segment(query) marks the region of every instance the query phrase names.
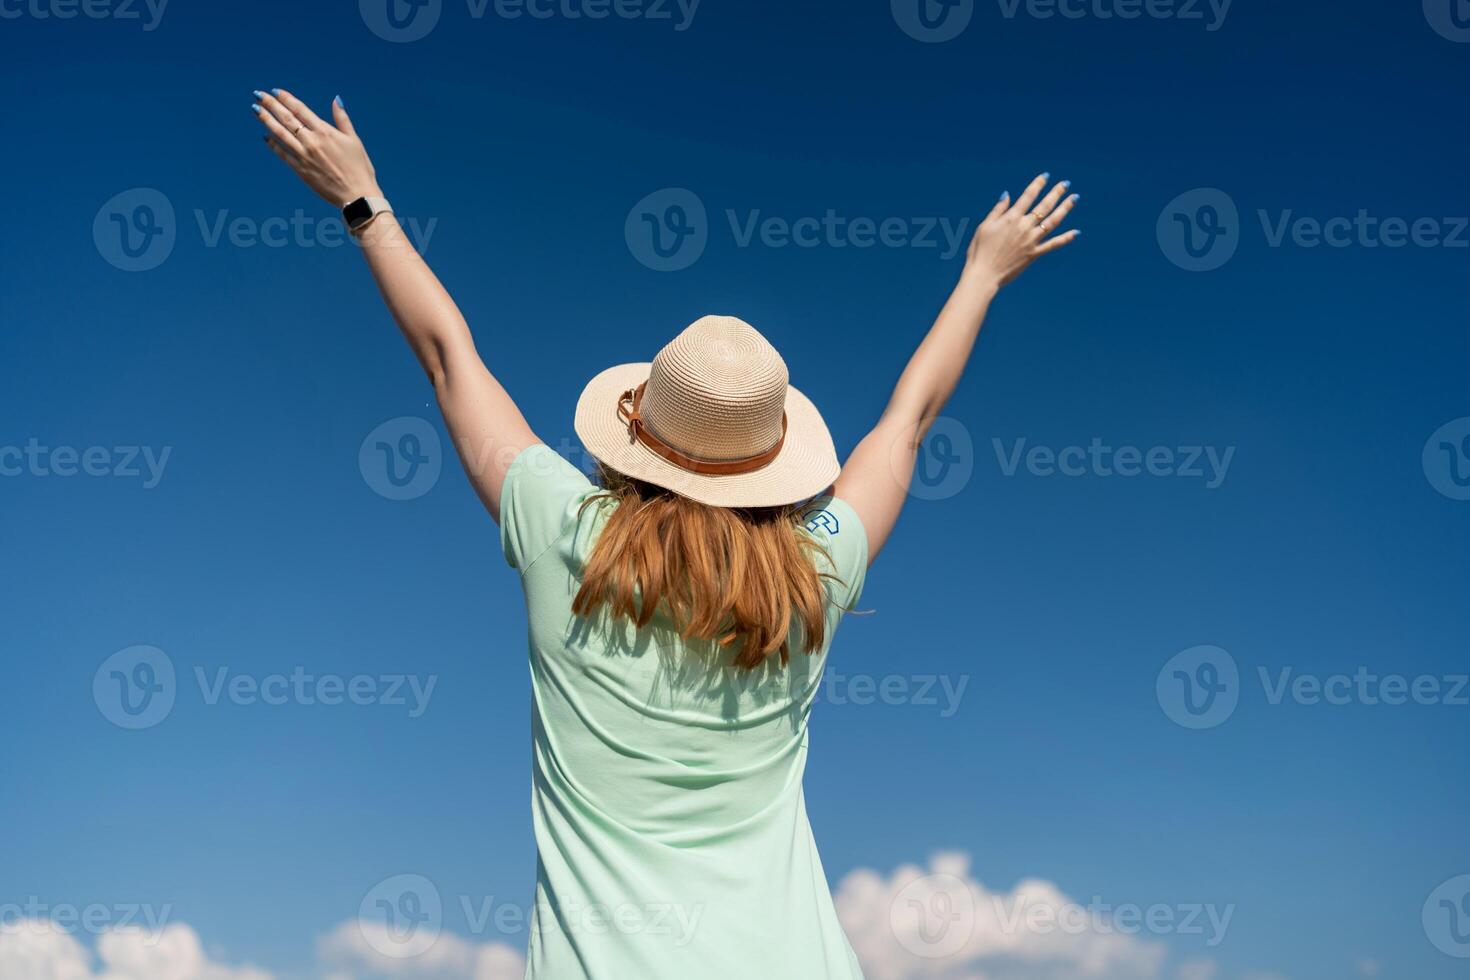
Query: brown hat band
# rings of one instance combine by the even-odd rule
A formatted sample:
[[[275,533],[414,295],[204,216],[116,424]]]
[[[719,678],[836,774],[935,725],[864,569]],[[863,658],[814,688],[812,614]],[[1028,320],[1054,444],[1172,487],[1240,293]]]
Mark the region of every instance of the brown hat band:
[[[618,400],[618,416],[627,422],[629,435],[670,463],[692,473],[707,475],[740,475],[760,469],[775,459],[783,446],[787,428],[787,418],[783,411],[781,436],[771,448],[757,455],[740,459],[712,461],[699,459],[686,455],[658,438],[642,422],[640,410],[641,402],[647,381],[635,388],[624,391]]]

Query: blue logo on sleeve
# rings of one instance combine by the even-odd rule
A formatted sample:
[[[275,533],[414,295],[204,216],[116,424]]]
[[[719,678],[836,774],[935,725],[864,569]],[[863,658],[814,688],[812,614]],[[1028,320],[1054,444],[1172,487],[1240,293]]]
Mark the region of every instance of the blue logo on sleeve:
[[[815,533],[824,530],[831,535],[839,534],[839,522],[835,514],[825,509],[819,509],[803,515],[806,519],[805,525],[808,531]]]

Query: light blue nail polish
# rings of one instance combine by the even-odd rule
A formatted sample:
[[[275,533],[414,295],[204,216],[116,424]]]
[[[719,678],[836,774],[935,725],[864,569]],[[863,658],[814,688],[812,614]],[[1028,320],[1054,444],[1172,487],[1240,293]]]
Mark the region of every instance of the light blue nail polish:
[[[275,96],[279,96],[281,93],[281,89],[277,88],[273,88],[270,93]]]
[[[1073,203],[1077,202],[1080,198],[1080,194],[1072,194],[1069,200]]]
[[[1060,186],[1065,189],[1070,188],[1071,184],[1071,180],[1065,180],[1061,181]]]
[[[265,93],[259,90],[254,90],[253,94],[257,100],[263,99],[265,97]]]
[[[1050,179],[1050,172],[1045,172],[1039,176],[1041,180],[1046,181]]]
[[[340,108],[345,108],[344,103],[340,95],[336,95],[333,100],[335,105],[336,105]]]
[[[263,111],[261,106],[257,104],[252,103],[251,107],[252,111],[258,115]]]
[[[1010,196],[1008,191],[1003,191],[999,198],[1001,202],[1008,200]]]

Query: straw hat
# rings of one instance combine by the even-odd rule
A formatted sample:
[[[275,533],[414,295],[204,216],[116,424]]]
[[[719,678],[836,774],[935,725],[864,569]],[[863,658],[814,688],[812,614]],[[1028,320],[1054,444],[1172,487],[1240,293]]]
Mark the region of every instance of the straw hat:
[[[705,316],[690,325],[648,362],[619,365],[601,372],[589,382],[576,405],[575,430],[589,452],[609,468],[706,504],[725,507],[780,506],[812,498],[831,486],[840,470],[831,436],[815,405],[788,382],[786,363],[761,333],[737,317]]]

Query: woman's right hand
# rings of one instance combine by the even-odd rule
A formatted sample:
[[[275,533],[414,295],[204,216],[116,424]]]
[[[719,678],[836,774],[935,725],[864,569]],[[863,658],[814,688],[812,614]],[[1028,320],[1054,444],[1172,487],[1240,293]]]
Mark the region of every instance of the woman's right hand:
[[[1079,233],[1076,229],[1048,238],[1066,217],[1080,196],[1069,193],[1070,181],[1057,183],[1043,198],[1050,174],[1042,174],[1034,179],[1012,204],[1007,191],[977,229],[968,250],[962,279],[997,288],[1014,280],[1038,257],[1074,241]]]
[[[377,183],[374,169],[363,144],[357,136],[340,98],[333,100],[334,125],[319,118],[307,105],[285,90],[273,89],[271,93],[255,91],[257,103],[251,107],[270,134],[266,139],[273,151],[313,190],[335,207],[340,208],[360,197],[382,195]]]

